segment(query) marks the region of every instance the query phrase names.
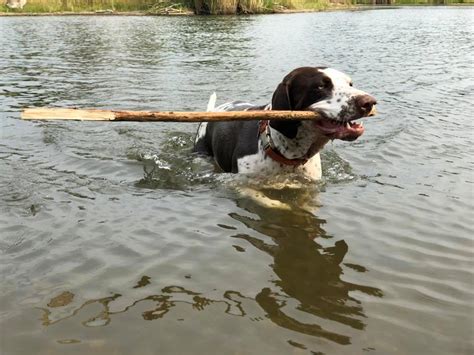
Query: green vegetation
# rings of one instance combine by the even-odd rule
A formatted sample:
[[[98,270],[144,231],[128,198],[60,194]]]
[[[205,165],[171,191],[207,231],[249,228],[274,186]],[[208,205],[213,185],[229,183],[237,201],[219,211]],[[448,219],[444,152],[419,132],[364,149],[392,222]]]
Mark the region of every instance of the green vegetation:
[[[153,14],[168,14],[191,13],[205,14],[266,13],[290,11],[337,9],[360,5],[418,5],[441,4],[474,4],[474,0],[27,0],[27,4],[21,9],[11,9],[4,4],[0,5],[0,12],[9,13],[51,13],[74,12],[137,12]],[[6,2],[12,2],[17,0],[6,0]]]
[[[190,7],[195,13],[210,14],[232,14],[239,13],[243,14],[252,13],[268,13],[285,11],[290,10],[323,10],[332,7],[342,6],[346,7],[351,6],[351,0],[343,0],[336,3],[329,0],[194,0]]]
[[[23,9],[9,9],[6,5],[0,6],[0,11],[21,12],[27,13],[62,12],[75,12],[98,11],[104,10],[127,11],[147,11],[157,0],[27,0],[27,3]]]

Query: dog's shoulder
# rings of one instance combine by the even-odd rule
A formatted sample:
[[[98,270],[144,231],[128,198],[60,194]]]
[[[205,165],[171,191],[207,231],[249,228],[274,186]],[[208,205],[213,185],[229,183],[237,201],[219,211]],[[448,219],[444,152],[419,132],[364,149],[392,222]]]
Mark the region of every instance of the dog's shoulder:
[[[255,154],[258,150],[258,121],[230,121],[226,122],[204,122],[200,124],[195,140],[194,151],[213,156],[220,167],[227,172],[237,172],[237,159],[247,155]],[[255,105],[242,101],[233,101],[217,106],[213,111],[221,112],[226,111],[236,111],[257,110],[265,107]]]
[[[211,142],[213,155],[221,168],[227,172],[238,172],[237,160],[244,156],[255,154],[258,150],[258,121],[231,121],[229,122],[209,122],[207,129],[207,139]]]

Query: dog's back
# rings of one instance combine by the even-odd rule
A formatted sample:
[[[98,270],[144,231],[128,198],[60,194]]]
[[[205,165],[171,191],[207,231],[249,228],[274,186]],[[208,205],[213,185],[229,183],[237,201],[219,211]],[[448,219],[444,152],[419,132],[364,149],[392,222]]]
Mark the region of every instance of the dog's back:
[[[258,121],[232,121],[228,122],[204,122],[200,124],[195,140],[194,151],[206,155],[213,156],[215,160],[221,169],[226,172],[237,172],[237,159],[244,156],[257,153],[258,149]],[[264,106],[258,106],[248,103],[240,101],[236,101],[223,104],[215,108],[208,104],[208,111],[239,111],[263,109]],[[216,99],[212,95],[209,103]],[[213,147],[218,147],[218,149],[213,149]]]

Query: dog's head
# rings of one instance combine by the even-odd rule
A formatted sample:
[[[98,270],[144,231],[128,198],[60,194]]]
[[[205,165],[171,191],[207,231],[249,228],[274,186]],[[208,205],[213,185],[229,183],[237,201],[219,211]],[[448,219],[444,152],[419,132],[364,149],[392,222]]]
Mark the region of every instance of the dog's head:
[[[288,74],[278,86],[273,95],[272,102],[272,110],[309,110],[319,113],[322,118],[314,122],[319,131],[329,139],[356,140],[364,131],[363,125],[352,121],[365,117],[373,115],[375,111],[376,99],[369,94],[354,87],[349,76],[334,69],[321,67],[302,67],[294,70]]]

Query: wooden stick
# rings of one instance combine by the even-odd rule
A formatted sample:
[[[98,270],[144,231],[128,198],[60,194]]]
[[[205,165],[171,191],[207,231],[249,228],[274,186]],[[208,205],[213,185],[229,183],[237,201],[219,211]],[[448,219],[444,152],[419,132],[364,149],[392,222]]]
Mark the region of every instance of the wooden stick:
[[[209,121],[260,120],[264,119],[275,120],[316,120],[320,118],[319,114],[309,111],[241,111],[219,112],[177,112],[127,111],[120,111],[89,109],[40,108],[27,108],[22,111],[21,116],[22,120],[64,120],[97,121],[152,121],[175,122],[196,122]]]

